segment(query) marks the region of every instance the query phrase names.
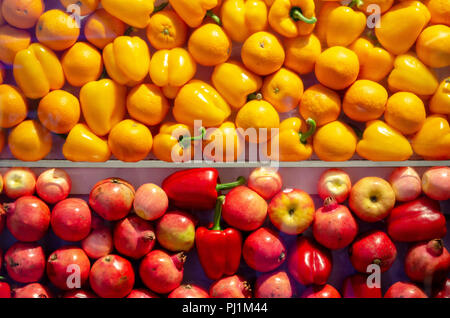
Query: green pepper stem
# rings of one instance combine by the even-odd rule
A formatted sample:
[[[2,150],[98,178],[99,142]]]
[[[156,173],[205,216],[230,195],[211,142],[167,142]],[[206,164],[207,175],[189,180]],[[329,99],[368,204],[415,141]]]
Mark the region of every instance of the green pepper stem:
[[[246,181],[246,179],[242,176],[240,176],[236,181],[229,183],[222,184],[218,184],[216,185],[216,189],[217,191],[226,190],[239,186],[245,183]]]
[[[348,7],[352,7],[351,8],[355,6],[358,8],[359,8],[364,4],[363,0],[353,0],[349,3]]]
[[[307,142],[307,139],[313,135],[315,133],[317,125],[316,124],[315,120],[311,119],[313,118],[308,118],[306,121],[307,125],[309,126],[309,130],[307,132],[303,133],[299,133],[301,143],[304,144],[308,143]]]
[[[169,2],[164,2],[166,3],[163,3],[155,7],[152,13],[153,14],[154,14],[163,10],[167,7],[168,3]]]
[[[225,200],[225,196],[223,195],[217,198],[215,209],[214,217],[214,221],[213,226],[209,229],[212,230],[217,231],[221,231],[222,229],[220,225],[221,220],[222,208],[223,204]]]
[[[315,17],[308,18],[303,15],[302,10],[301,8],[297,7],[293,7],[290,11],[290,17],[295,21],[300,21],[304,22],[308,24],[313,24],[317,22],[317,18]]]
[[[263,98],[262,94],[258,92],[254,92],[256,93],[252,93],[247,96],[247,101],[258,100],[262,100]]]
[[[201,140],[202,140],[205,138],[206,134],[206,129],[203,127],[199,128],[200,134],[199,136],[190,137],[184,136],[180,136],[179,141],[179,143],[183,149],[185,149],[189,146],[192,141]]]
[[[124,33],[124,36],[130,36],[130,35],[134,30],[134,28],[130,26],[131,27],[128,27]]]
[[[214,22],[220,26],[222,26],[222,22],[219,16],[216,15],[212,10],[209,10],[206,12],[206,16],[211,18]]]

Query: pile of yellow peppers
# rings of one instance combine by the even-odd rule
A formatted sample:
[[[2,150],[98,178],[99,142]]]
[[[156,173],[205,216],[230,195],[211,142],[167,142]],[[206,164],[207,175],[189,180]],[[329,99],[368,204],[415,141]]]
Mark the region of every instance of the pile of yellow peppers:
[[[55,8],[45,8],[28,24],[0,14],[0,149],[8,145],[13,156],[20,160],[34,161],[43,159],[50,153],[55,133],[65,139],[61,154],[70,161],[104,162],[113,157],[123,161],[134,162],[155,157],[166,162],[176,158],[186,161],[193,157],[195,145],[199,142],[203,148],[210,147],[215,138],[223,138],[225,147],[231,144],[234,152],[206,158],[218,161],[235,161],[244,150],[246,141],[264,147],[272,160],[298,161],[316,158],[326,161],[344,161],[359,157],[374,161],[401,161],[410,159],[414,154],[428,160],[450,160],[450,0],[355,0],[351,1],[317,0],[161,0],[82,0],[72,1],[60,0]],[[241,131],[250,128],[277,129],[277,135],[242,136]],[[80,25],[71,22],[75,15],[66,9],[69,4],[79,5],[84,16]],[[314,80],[314,85],[305,88],[303,80],[307,77]],[[194,131],[194,120],[201,120],[203,129]],[[210,74],[210,80],[199,80],[199,73]],[[32,104],[39,105],[35,118]],[[275,139],[279,151],[272,152]]]

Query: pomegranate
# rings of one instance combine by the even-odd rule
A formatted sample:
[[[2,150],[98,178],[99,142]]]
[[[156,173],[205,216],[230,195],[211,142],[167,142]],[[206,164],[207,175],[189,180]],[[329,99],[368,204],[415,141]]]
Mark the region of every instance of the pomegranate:
[[[166,249],[173,252],[183,251],[188,252],[194,246],[195,234],[195,227],[196,221],[192,215],[181,211],[172,211],[164,214],[156,223],[156,236],[160,245]]]
[[[13,290],[12,295],[13,293],[13,298],[52,298],[52,296],[48,288],[38,283],[32,283],[19,288],[17,288]]]
[[[300,236],[295,244],[289,252],[288,261],[288,270],[289,272],[295,280],[304,285],[316,284],[317,285],[322,285],[326,283],[331,273],[332,267],[332,257],[330,252],[326,249],[318,244],[308,237]]]
[[[413,281],[423,283],[426,285],[441,283],[446,279],[448,274],[450,271],[450,255],[446,248],[445,248],[441,239],[434,239],[427,242],[421,242],[414,245],[408,250],[405,260],[405,271],[408,277]]]
[[[149,183],[143,185],[137,189],[133,205],[135,211],[138,216],[146,220],[152,221],[157,219],[164,215],[168,207],[169,201],[166,192],[158,186],[154,184]]]
[[[44,252],[41,246],[35,243],[27,243],[17,242],[10,247],[5,254],[5,263],[7,272],[10,278],[21,283],[30,283],[39,281],[43,276],[45,268],[45,257]]]
[[[375,264],[380,267],[381,272],[386,272],[391,266],[395,260],[397,255],[396,247],[386,233],[378,230],[373,230],[363,234],[355,240],[350,247],[349,250],[350,259],[352,264],[356,270],[362,273],[366,273],[368,265]]]
[[[367,282],[368,276],[364,274],[357,273],[351,276],[347,277],[344,281],[342,289],[342,293],[344,298],[382,298],[381,287],[372,286],[374,287],[369,287]]]
[[[152,292],[148,290],[144,289],[133,289],[127,297],[128,298],[160,298],[159,296]]]
[[[57,236],[64,240],[72,242],[80,241],[89,235],[91,228],[91,212],[88,205],[84,200],[76,198],[70,198],[59,202],[53,207],[51,218],[51,225],[54,232]]]
[[[294,285],[287,273],[283,270],[278,270],[271,273],[267,273],[263,274],[257,278],[255,286],[255,298],[291,298],[294,293]]]
[[[122,298],[128,295],[133,288],[135,280],[135,276],[133,268],[129,261],[119,256],[110,254],[97,260],[92,267],[89,276],[89,282],[91,287],[96,294],[103,298]]]
[[[0,205],[0,234],[1,234],[4,228],[4,227],[6,220],[6,213],[3,207],[3,206]]]
[[[23,196],[31,196],[34,194],[36,187],[36,177],[34,173],[29,168],[25,168],[15,167],[16,168],[11,168],[4,174],[3,178],[4,192],[8,197],[12,199],[16,199]]]
[[[418,287],[415,284],[407,282],[396,282],[388,289],[384,296],[384,298],[428,298],[428,296]]]
[[[114,228],[114,236],[113,234],[114,245],[118,252],[126,256],[136,259],[142,258],[144,256],[153,249],[156,239],[153,226],[152,224],[135,215],[133,215],[119,221]]]
[[[133,205],[135,195],[135,191],[132,185],[126,181],[118,178],[111,178],[100,181],[96,184],[90,192],[89,203],[93,210],[106,220],[113,221],[119,220],[125,217],[130,211]]]
[[[63,298],[97,298],[97,296],[93,293],[92,292],[81,289],[75,289],[73,290],[67,291],[63,296]]]
[[[269,200],[279,192],[280,192],[283,184],[282,179],[280,175],[274,168],[266,167],[260,167],[253,170],[250,175],[248,179],[248,187],[257,193],[266,200]]]
[[[11,290],[10,285],[6,282],[4,282],[0,280],[0,299],[5,298],[11,298]]]
[[[60,289],[65,290],[69,290],[75,288],[80,288],[85,284],[89,277],[90,266],[90,262],[88,257],[83,250],[77,247],[69,247],[71,246],[61,248],[53,252],[48,258],[46,270],[47,276],[54,285]]]
[[[283,264],[286,258],[286,247],[276,232],[268,228],[260,228],[248,236],[243,245],[243,257],[248,266],[257,271],[262,272],[268,272],[273,270]]]
[[[184,270],[183,269],[186,256],[184,252],[176,254],[170,255],[161,250],[153,250],[145,256],[141,262],[139,269],[140,276],[144,284],[151,290],[160,294],[166,294],[172,291],[180,285],[183,279]]]
[[[328,284],[327,284],[319,286],[315,285],[311,286],[306,289],[301,296],[301,298],[341,298],[341,296],[339,292],[332,286]]]
[[[250,284],[242,277],[238,275],[235,275],[223,278],[213,283],[210,288],[209,293],[210,297],[215,298],[251,298],[252,294]]]
[[[105,256],[111,253],[113,249],[113,237],[111,229],[105,225],[103,219],[94,215],[92,218],[92,231],[86,238],[82,240],[81,245],[83,249],[90,258],[97,259]]]
[[[71,190],[72,183],[70,177],[64,170],[60,169],[53,169],[55,168],[44,171],[44,172],[40,174],[36,182],[36,191],[40,198],[41,198],[46,202],[50,204],[54,204],[67,198]]]
[[[324,202],[324,206],[320,208],[316,211],[313,227],[313,235],[317,242],[330,249],[334,250],[343,248],[349,245],[355,238],[358,232],[358,226],[356,221],[347,207],[339,204],[333,197],[328,197]]]
[[[3,205],[4,206],[7,216],[6,224],[8,229],[17,240],[25,242],[32,242],[37,241],[44,237],[49,227],[51,217],[49,208],[43,201],[36,197],[32,196],[25,196],[18,199],[13,203]]]
[[[445,282],[444,282],[438,286],[436,286],[433,293],[435,299],[436,298],[450,298],[450,278],[447,278]]]
[[[202,288],[198,286],[189,284],[184,284],[186,285],[181,285],[171,292],[168,296],[168,298],[210,298],[210,297],[207,291]]]

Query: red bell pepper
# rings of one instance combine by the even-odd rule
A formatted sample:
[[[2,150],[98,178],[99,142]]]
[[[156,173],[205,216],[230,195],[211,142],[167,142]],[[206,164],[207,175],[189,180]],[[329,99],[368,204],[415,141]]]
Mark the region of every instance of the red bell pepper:
[[[239,177],[237,181],[225,184],[219,184],[219,174],[216,168],[198,168],[175,172],[164,180],[162,184],[163,189],[169,198],[177,207],[185,209],[210,210],[214,208],[220,191],[223,190],[230,189],[245,183],[245,177]]]
[[[242,236],[240,232],[233,228],[229,228],[222,230],[220,225],[222,208],[225,196],[219,196],[216,205],[213,225],[209,228],[203,227],[199,227],[196,232],[196,246],[199,260],[204,271],[207,277],[214,280],[218,280],[225,275],[229,276],[235,274],[239,266],[241,257],[242,247]]]
[[[445,216],[441,213],[439,203],[426,197],[421,197],[410,202],[399,205],[392,210],[388,220],[388,234],[395,240],[401,242],[413,242],[445,237],[446,232],[446,221]]]

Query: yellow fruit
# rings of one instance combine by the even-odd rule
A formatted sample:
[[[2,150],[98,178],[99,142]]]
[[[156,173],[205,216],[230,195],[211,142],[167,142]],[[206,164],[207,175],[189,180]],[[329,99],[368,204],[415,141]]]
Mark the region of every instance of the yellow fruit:
[[[398,130],[403,134],[408,135],[415,133],[421,128],[426,118],[426,113],[424,105],[421,99],[414,94],[409,92],[399,92],[394,94],[388,99],[384,116],[385,120],[389,125]]]

